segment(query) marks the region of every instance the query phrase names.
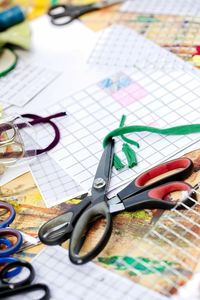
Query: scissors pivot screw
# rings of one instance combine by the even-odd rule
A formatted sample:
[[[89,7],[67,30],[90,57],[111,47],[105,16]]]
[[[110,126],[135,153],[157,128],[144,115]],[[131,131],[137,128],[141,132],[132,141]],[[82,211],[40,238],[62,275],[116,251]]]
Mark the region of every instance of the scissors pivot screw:
[[[95,189],[100,189],[104,187],[106,183],[104,179],[102,178],[97,178],[94,180],[94,184],[93,185]]]

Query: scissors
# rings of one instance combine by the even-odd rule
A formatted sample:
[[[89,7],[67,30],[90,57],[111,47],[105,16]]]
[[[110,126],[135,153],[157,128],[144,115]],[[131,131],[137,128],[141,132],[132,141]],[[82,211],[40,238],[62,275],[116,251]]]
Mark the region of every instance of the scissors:
[[[38,115],[32,114],[24,114],[10,121],[1,122],[0,125],[0,164],[4,166],[8,166],[16,163],[19,159],[24,158],[30,157],[41,154],[50,150],[54,148],[58,143],[60,139],[60,133],[59,129],[52,119],[64,116],[66,116],[66,112],[61,112],[56,114],[45,117],[42,117]],[[54,131],[54,137],[48,146],[42,149],[25,149],[25,142],[20,134],[20,130],[29,126],[37,125],[38,124],[49,124]],[[27,118],[31,120],[27,122],[24,121]]]
[[[3,265],[9,263],[18,261],[18,259],[11,256],[12,255],[17,252],[21,248],[23,241],[23,240],[22,236],[20,232],[14,229],[9,228],[9,225],[14,221],[16,214],[15,210],[14,210],[13,206],[8,203],[4,202],[0,202],[0,204],[1,216],[3,220],[0,221],[0,265]],[[11,277],[18,274],[21,270],[21,268],[14,268],[16,269],[10,271],[6,276]]]
[[[107,198],[106,193],[109,185],[112,166],[113,156],[114,140],[111,140],[106,147],[100,160],[93,183],[90,196],[86,196],[80,203],[74,206],[67,212],[54,218],[43,225],[39,231],[39,237],[42,242],[49,245],[61,244],[68,239],[70,239],[69,248],[69,257],[71,261],[76,264],[83,264],[95,258],[105,247],[110,237],[112,230],[112,214],[120,212],[124,210],[133,211],[144,209],[158,209],[169,210],[174,208],[179,209],[183,209],[194,204],[194,200],[196,195],[192,186],[182,181],[191,175],[193,168],[193,164],[191,160],[187,158],[181,158],[165,162],[141,174],[126,187],[111,199]],[[87,234],[87,230],[94,220],[100,217],[105,218],[106,222],[104,232],[95,247],[85,254],[80,254],[83,245]],[[184,191],[184,199],[177,201],[171,201],[166,197],[171,193],[177,191]],[[158,177],[162,175],[162,178]]]
[[[86,5],[57,5],[53,6],[48,10],[48,14],[51,18],[51,21],[53,25],[60,26],[65,25],[70,23],[74,20],[87,13],[104,8],[123,2],[125,0],[103,0],[98,2]]]
[[[31,284],[33,281],[35,277],[35,271],[33,267],[30,263],[21,261],[15,261],[17,262],[12,262],[6,265],[0,272],[0,299],[4,299],[8,297],[10,297],[21,294],[24,294],[37,291],[42,291],[44,295],[37,299],[39,300],[49,300],[50,298],[50,291],[47,285],[39,283],[35,284]],[[14,278],[15,281],[12,281],[10,277],[8,281],[8,279],[7,272],[11,273],[14,268],[23,268],[23,270],[27,269],[29,271],[24,273],[27,274],[25,278],[19,279]],[[13,275],[12,279],[17,276]]]

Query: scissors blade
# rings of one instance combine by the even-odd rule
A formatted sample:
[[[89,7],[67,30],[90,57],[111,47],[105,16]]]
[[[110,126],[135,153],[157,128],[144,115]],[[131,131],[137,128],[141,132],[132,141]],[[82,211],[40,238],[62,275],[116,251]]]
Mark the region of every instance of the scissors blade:
[[[103,8],[109,6],[110,6],[124,2],[124,0],[105,0],[95,3],[97,8]]]
[[[94,200],[100,195],[105,194],[107,190],[110,180],[112,166],[114,150],[114,141],[115,140],[111,139],[104,150],[104,151],[99,162],[93,183],[92,190],[92,192],[91,190],[93,200]]]
[[[122,0],[102,0],[102,1],[95,3],[94,4],[95,7],[100,9],[103,8],[111,6],[117,4],[124,2],[126,1]]]

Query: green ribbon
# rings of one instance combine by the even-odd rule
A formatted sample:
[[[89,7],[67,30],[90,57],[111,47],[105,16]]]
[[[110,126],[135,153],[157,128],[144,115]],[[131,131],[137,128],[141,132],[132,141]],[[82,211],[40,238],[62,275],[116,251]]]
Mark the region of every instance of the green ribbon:
[[[163,129],[149,126],[142,125],[124,126],[125,122],[126,116],[123,115],[121,120],[120,122],[120,126],[107,134],[103,141],[103,147],[105,148],[109,141],[111,139],[115,137],[120,137],[121,139],[127,143],[127,144],[123,144],[122,150],[124,153],[126,157],[128,163],[128,167],[131,168],[137,165],[136,154],[131,148],[128,144],[135,145],[138,149],[140,144],[136,141],[128,138],[123,135],[136,132],[147,132],[154,133],[162,135],[185,135],[195,133],[199,133],[200,131],[200,124],[194,124],[182,125]],[[118,164],[116,169],[118,170],[123,169],[124,165],[118,155],[115,154],[115,159],[113,163],[114,167],[116,167],[115,163],[116,157],[117,155],[117,160]]]

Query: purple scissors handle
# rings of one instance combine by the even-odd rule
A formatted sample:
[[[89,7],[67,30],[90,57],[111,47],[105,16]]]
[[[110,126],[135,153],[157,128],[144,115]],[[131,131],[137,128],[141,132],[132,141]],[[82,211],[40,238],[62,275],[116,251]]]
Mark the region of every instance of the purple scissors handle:
[[[49,151],[55,147],[56,147],[60,140],[60,131],[53,119],[62,117],[67,115],[66,112],[61,112],[46,117],[38,116],[40,115],[30,114],[22,114],[21,117],[24,118],[30,119],[28,123],[33,126],[39,124],[49,124],[52,129],[53,129],[54,133],[54,135],[52,141],[46,147],[39,149],[30,149],[25,151],[24,156],[32,156],[41,154]],[[26,122],[19,122],[14,124],[14,125],[10,123],[6,123],[0,124],[0,134],[1,134],[6,131],[11,129],[14,131],[13,135],[10,140],[11,141],[14,139],[17,129],[22,129],[28,126]],[[8,158],[12,157],[16,158],[20,155],[21,157],[21,151],[20,153],[13,151],[8,151],[8,152],[1,154],[1,158]],[[1,146],[1,141],[0,144]]]
[[[0,209],[5,209],[7,213],[8,212],[9,212],[9,216],[5,219],[6,220],[0,221],[0,228],[4,228],[9,226],[13,221],[15,219],[16,213],[14,208],[13,207],[13,206],[6,202],[0,202]]]
[[[8,228],[8,226],[12,223],[15,218],[16,214],[15,210],[12,205],[6,202],[0,202],[0,209],[2,209],[7,210],[5,211],[9,213],[9,216],[4,220],[0,222],[0,239],[1,243],[5,246],[3,249],[0,249],[0,258],[2,257],[6,257],[16,252],[20,249],[21,246],[23,241],[21,233],[17,230]],[[13,237],[15,242],[11,241]]]
[[[20,232],[14,229],[5,228],[1,228],[3,229],[0,229],[0,240],[1,238],[6,239],[13,238],[13,236],[16,241],[17,242],[12,242],[10,248],[8,245],[6,248],[2,249],[0,249],[0,257],[8,257],[8,256],[13,254],[19,250],[21,248],[23,240],[22,236]]]

